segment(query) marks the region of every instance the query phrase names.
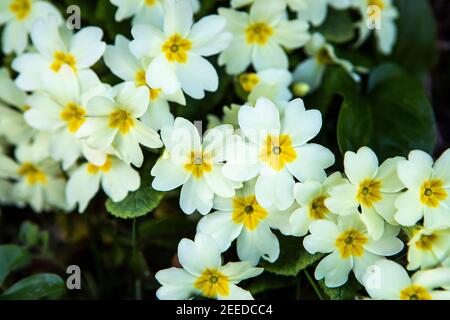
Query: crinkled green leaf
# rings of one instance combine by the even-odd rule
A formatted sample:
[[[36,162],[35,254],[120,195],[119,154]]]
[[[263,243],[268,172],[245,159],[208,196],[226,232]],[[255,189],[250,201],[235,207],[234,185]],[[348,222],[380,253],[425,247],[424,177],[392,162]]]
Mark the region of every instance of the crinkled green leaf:
[[[273,263],[262,261],[261,264],[267,272],[283,276],[295,276],[302,270],[311,265],[321,258],[324,254],[309,254],[303,247],[302,243],[303,239],[296,237],[278,236],[280,244],[280,257]]]
[[[337,288],[330,288],[326,286],[324,280],[319,281],[320,286],[325,294],[332,300],[354,300],[358,294],[362,287],[357,281],[352,278],[350,278],[348,282],[342,286]]]
[[[163,193],[155,190],[149,185],[144,184],[136,191],[131,193],[123,200],[119,202],[113,202],[110,198],[106,202],[106,208],[109,213],[116,217],[124,219],[129,219],[143,216],[147,214],[157,207],[163,197]]]
[[[324,20],[323,24],[314,30],[324,35],[324,36],[328,41],[338,43],[342,43],[346,42],[350,40],[354,37],[355,31],[354,24],[350,15],[349,11],[337,10],[330,8],[325,21]]]
[[[62,278],[54,274],[39,274],[35,275],[32,275],[17,282],[5,291],[0,297],[0,299],[7,300],[32,300],[44,298],[50,298],[54,299],[60,297],[64,291],[64,282]]]
[[[8,244],[10,245],[0,245],[0,286],[8,275],[13,271],[22,267],[26,265],[30,262],[30,258],[29,254],[26,249],[16,245]]]
[[[248,280],[248,281],[244,286],[246,290],[250,291],[252,295],[254,295],[271,290],[275,290],[284,288],[292,286],[296,283],[295,278],[293,277],[280,276],[268,273],[263,273],[263,274],[253,279]]]

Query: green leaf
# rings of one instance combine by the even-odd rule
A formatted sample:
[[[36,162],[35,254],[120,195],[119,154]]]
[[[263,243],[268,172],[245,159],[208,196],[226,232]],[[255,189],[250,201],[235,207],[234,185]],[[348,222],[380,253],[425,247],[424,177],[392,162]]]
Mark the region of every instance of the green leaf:
[[[19,281],[5,291],[0,297],[0,299],[7,300],[32,300],[44,298],[50,298],[54,299],[60,297],[64,290],[64,282],[62,278],[54,274],[36,274],[38,275],[33,275]]]
[[[323,257],[323,254],[317,254],[311,255],[303,248],[302,239],[295,237],[280,236],[278,236],[280,244],[280,257],[273,263],[262,261],[261,264],[265,271],[278,275],[285,276],[295,276],[302,270],[311,265]]]
[[[329,7],[329,12],[325,20],[322,25],[314,30],[324,35],[324,36],[328,41],[338,43],[343,43],[349,41],[354,37],[355,31],[354,24],[350,15],[350,11],[336,10]]]
[[[144,184],[136,191],[131,193],[123,200],[119,202],[114,202],[109,198],[106,202],[106,208],[109,213],[116,217],[124,219],[129,219],[143,216],[147,214],[157,207],[163,197],[163,193],[155,190],[148,184]]]
[[[413,5],[410,0],[396,0],[395,5],[398,9],[399,13],[398,28],[398,34],[392,57],[399,64],[406,70],[411,73],[417,75],[423,75],[433,64],[437,55],[436,45],[437,41],[436,24],[429,1],[423,0],[414,0]]]
[[[280,276],[264,272],[263,274],[253,279],[248,280],[245,285],[242,286],[246,288],[246,290],[250,291],[252,295],[261,294],[259,293],[265,292],[269,290],[274,290],[281,289],[295,285],[297,280],[293,277]]]
[[[25,266],[30,262],[30,256],[28,252],[23,248],[19,246],[15,245],[0,245],[0,286],[3,282],[10,273],[15,270]]]
[[[362,287],[357,281],[352,278],[350,278],[347,283],[340,287],[336,288],[330,288],[326,286],[324,280],[319,281],[320,286],[325,294],[332,300],[354,300],[357,295],[358,295],[359,291]]]
[[[385,64],[374,69],[369,79],[368,93],[363,95],[356,93],[344,93],[344,101],[339,115],[337,135],[340,148],[343,153],[349,150],[355,151],[360,147],[365,145],[370,146],[382,159],[399,155],[406,156],[410,150],[417,149],[423,150],[429,153],[433,151],[436,141],[436,126],[433,111],[422,85],[419,81],[411,77],[399,67],[391,64]]]

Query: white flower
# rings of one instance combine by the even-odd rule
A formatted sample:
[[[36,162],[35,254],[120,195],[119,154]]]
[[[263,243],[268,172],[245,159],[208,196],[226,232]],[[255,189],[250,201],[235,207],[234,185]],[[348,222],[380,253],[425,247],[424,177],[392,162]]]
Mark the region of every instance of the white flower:
[[[35,212],[47,211],[52,207],[63,209],[68,209],[64,193],[66,183],[60,172],[57,164],[52,159],[48,157],[47,146],[36,142],[32,144],[23,144],[17,147],[15,151],[15,157],[17,162],[4,155],[0,155],[0,177],[7,178],[14,182],[10,193],[14,200],[18,205],[29,204]]]
[[[212,238],[203,234],[197,234],[194,241],[187,239],[182,239],[178,246],[178,260],[183,268],[176,268],[174,267],[157,272],[155,276],[157,280],[163,286],[158,289],[156,294],[159,299],[164,300],[185,300],[198,295],[208,298],[223,300],[254,300],[249,292],[237,286],[240,281],[257,276],[263,272],[263,268],[254,268],[249,261],[239,262],[232,262],[222,265],[220,249]]]
[[[417,150],[410,152],[408,159],[401,161],[398,165],[398,175],[408,190],[399,197],[395,204],[397,211],[395,214],[395,220],[400,224],[406,226],[411,226],[423,218],[425,227],[438,227],[450,226],[450,148],[441,155],[433,167],[433,160],[427,153]]]
[[[296,201],[301,207],[294,211],[290,217],[290,222],[292,230],[292,235],[299,236],[305,236],[308,232],[309,226],[313,221],[327,219],[334,219],[335,216],[326,206],[324,201],[330,197],[330,189],[335,186],[343,183],[344,179],[340,173],[336,172],[328,177],[322,182],[312,180],[308,180],[303,183],[296,183],[294,187],[294,194]]]
[[[365,226],[358,215],[339,216],[336,223],[328,220],[320,220],[312,222],[309,229],[312,234],[304,238],[303,244],[305,248],[309,253],[314,254],[319,252],[324,253],[329,253],[317,266],[315,272],[315,278],[318,280],[325,278],[325,283],[327,287],[339,287],[347,282],[350,271],[353,270],[357,280],[362,283],[364,275],[368,267],[384,256],[391,256],[401,251],[403,247],[403,242],[396,237],[398,233],[399,229],[391,226],[386,226],[383,236],[378,240],[370,240],[369,235]]]
[[[138,59],[147,58],[151,60],[146,73],[147,84],[152,88],[160,88],[168,94],[172,94],[181,88],[187,94],[196,99],[202,99],[207,91],[216,91],[218,87],[218,75],[212,64],[204,58],[218,53],[227,47],[232,36],[228,33],[224,32],[226,21],[221,17],[214,15],[204,17],[197,23],[193,24],[193,14],[190,0],[165,0],[164,32],[158,28],[150,25],[138,25],[133,27],[132,34],[134,39],[130,44],[131,51]]]
[[[28,34],[34,22],[39,18],[50,19],[59,25],[63,22],[62,18],[58,10],[53,5],[46,1],[30,0],[2,0],[0,4],[0,26],[4,24],[5,25],[2,36],[2,51],[6,54],[14,53],[19,54],[23,52],[28,45]]]
[[[266,69],[266,70],[255,72],[244,73],[238,76],[238,80],[241,87],[248,95],[248,100],[249,104],[254,105],[257,99],[262,96],[268,98],[273,101],[288,101],[292,98],[292,94],[288,88],[292,81],[292,75],[287,69]]]
[[[127,163],[131,163],[139,168],[142,164],[144,159],[140,144],[149,148],[158,148],[162,147],[162,143],[157,132],[143,124],[138,118],[142,116],[147,110],[149,102],[149,90],[145,87],[136,88],[134,84],[127,82],[115,87],[115,94],[113,99],[103,96],[97,96],[89,100],[87,107],[87,113],[85,117],[85,121],[76,133],[77,137],[85,139],[88,146],[96,150],[103,151],[107,151],[112,147],[117,153],[120,159]]]
[[[0,68],[0,75],[0,136],[4,136],[9,143],[16,145],[22,143],[28,142],[32,136],[36,133],[25,121],[22,113],[27,110],[29,106],[27,101],[28,97],[26,93],[17,87],[13,80],[10,77],[9,72],[4,68]]]
[[[306,110],[301,99],[292,100],[287,106],[281,119],[279,111],[273,102],[261,96],[257,101],[255,107],[244,105],[239,109],[239,125],[244,138],[236,137],[229,145],[229,149],[223,171],[225,176],[236,181],[247,181],[257,176],[256,189],[256,197],[259,203],[265,208],[275,206],[280,210],[287,210],[294,201],[293,187],[295,182],[294,177],[301,181],[312,179],[323,181],[326,177],[325,169],[333,165],[335,159],[333,154],[326,148],[317,144],[307,143],[319,133],[322,123],[321,113],[317,110]]]
[[[314,33],[310,41],[306,44],[305,49],[306,54],[310,57],[297,66],[293,74],[294,82],[299,83],[306,83],[312,91],[316,90],[321,84],[327,66],[332,65],[338,65],[344,69],[354,81],[360,81],[360,76],[354,71],[354,67],[348,60],[339,59],[336,55],[332,46],[326,42],[323,36],[318,33]]]
[[[140,177],[137,171],[117,158],[109,155],[104,164],[100,166],[90,163],[85,163],[72,172],[67,184],[66,195],[68,203],[72,206],[79,205],[78,209],[80,213],[84,212],[89,202],[95,195],[98,191],[101,185],[103,190],[112,201],[117,202],[121,201],[127,196],[129,192],[136,191],[140,186]]]
[[[289,0],[294,3],[292,3],[291,8],[298,13],[298,18],[304,20],[309,21],[314,26],[318,26],[322,24],[325,20],[327,16],[328,10],[328,5],[336,9],[340,10],[348,8],[350,5],[352,0]]]
[[[12,67],[20,74],[16,79],[17,85],[22,89],[28,91],[39,89],[41,84],[42,76],[47,73],[58,73],[63,65],[67,65],[73,69],[73,71],[79,74],[94,65],[101,57],[105,50],[106,44],[101,41],[103,34],[102,28],[94,27],[84,27],[76,33],[72,35],[66,28],[58,28],[56,24],[50,21],[46,21],[42,19],[38,19],[33,25],[31,32],[31,39],[38,52],[25,53],[13,60]]]
[[[228,47],[219,57],[219,65],[226,65],[227,72],[231,74],[237,74],[242,72],[251,64],[258,71],[270,68],[281,68],[286,69],[288,66],[288,59],[283,47],[287,49],[293,49],[301,47],[308,41],[310,37],[308,33],[308,24],[300,20],[288,20],[286,16],[285,3],[282,1],[260,0],[255,2],[252,6],[249,14],[231,9],[219,8],[219,14],[227,20],[227,28],[233,35],[233,39]]]
[[[256,199],[255,194],[255,180],[245,183],[242,189],[236,190],[236,195],[232,198],[223,198],[217,197],[214,201],[214,207],[217,211],[202,218],[197,225],[197,232],[207,234],[214,238],[222,251],[227,250],[231,244],[233,240],[237,239],[237,252],[240,260],[245,261],[250,261],[253,265],[257,265],[261,257],[271,263],[277,260],[280,252],[279,242],[276,236],[272,233],[271,228],[278,229],[278,226],[284,224],[282,220],[287,220],[290,215],[279,211],[275,208],[266,209],[261,206]]]
[[[120,22],[125,19],[129,18],[133,16],[132,25],[143,24],[151,24],[161,28],[163,27],[164,15],[164,11],[163,0],[109,0],[112,4],[118,7],[115,16],[115,20]],[[193,11],[196,13],[200,8],[200,4],[199,0],[192,0]]]
[[[204,215],[210,212],[212,208],[214,195],[225,197],[234,197],[235,189],[241,187],[241,183],[231,181],[222,174],[224,146],[233,132],[233,128],[225,124],[207,131],[202,141],[197,128],[188,120],[181,118],[176,118],[173,127],[164,127],[160,133],[166,149],[162,156],[151,170],[151,175],[155,177],[152,183],[153,188],[160,191],[167,191],[172,190],[182,185],[180,200],[180,207],[186,214],[190,214],[197,210]]]
[[[377,45],[380,52],[384,54],[389,54],[391,53],[397,37],[397,29],[395,21],[398,17],[398,11],[393,5],[391,0],[352,0],[355,7],[360,11],[362,18],[358,24],[359,32],[359,37],[358,44],[362,43],[369,37],[372,30],[368,26],[368,25],[372,26],[377,40]],[[377,24],[379,24],[379,28],[376,28]]]
[[[159,88],[153,88],[148,85],[146,81],[146,72],[149,62],[147,59],[138,59],[130,52],[129,47],[130,41],[119,35],[116,39],[114,46],[107,46],[104,56],[105,63],[117,77],[125,81],[129,81],[134,83],[136,87],[147,86],[150,93],[150,101],[147,112],[140,118],[144,123],[155,130],[159,130],[165,126],[169,126],[173,124],[174,118],[170,111],[169,105],[168,101],[173,101],[181,104],[185,104],[185,99],[181,89],[177,90],[174,94],[168,94]]]
[[[383,162],[380,166],[376,155],[369,147],[362,147],[355,153],[349,151],[345,153],[344,162],[344,166],[346,175],[349,180],[347,183],[335,187],[330,191],[331,197],[324,201],[326,205],[332,212],[341,215],[359,213],[358,208],[361,208],[361,218],[367,226],[370,236],[377,241],[382,236],[385,222],[386,221],[394,226],[398,223],[394,220],[395,208],[394,204],[404,186],[397,175],[397,165],[403,158],[399,157],[391,158]]]
[[[442,287],[450,286],[450,268],[439,268],[431,270],[416,272],[411,278],[402,266],[392,261],[386,260],[377,261],[377,262],[369,268],[364,278],[364,285],[371,298],[379,300],[450,300],[450,290],[435,290]]]
[[[58,161],[62,161],[64,171],[72,166],[81,155],[93,163],[101,165],[105,162],[106,158],[104,153],[89,148],[84,141],[80,141],[76,136],[79,129],[86,121],[85,117],[88,113],[87,104],[92,97],[110,94],[110,87],[101,83],[97,76],[92,72],[86,72],[79,76],[79,81],[77,76],[70,67],[63,65],[58,73],[49,73],[43,77],[42,91],[37,92],[28,99],[30,108],[24,114],[27,123],[38,130],[44,130],[51,133],[50,144],[50,153],[54,160]]]
[[[1,179],[1,173],[0,175],[0,204],[10,204],[11,202],[11,198],[12,198],[10,194],[12,188],[12,184],[9,181]],[[1,158],[1,154],[0,156]]]
[[[430,268],[442,263],[450,254],[450,228],[422,228],[413,231],[413,235],[408,244],[408,263],[407,270],[415,270],[419,268],[426,269]]]

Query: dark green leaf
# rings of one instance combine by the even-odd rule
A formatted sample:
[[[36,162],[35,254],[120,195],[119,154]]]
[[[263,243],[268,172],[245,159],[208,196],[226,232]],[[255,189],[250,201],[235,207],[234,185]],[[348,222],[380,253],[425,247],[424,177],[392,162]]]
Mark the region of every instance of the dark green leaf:
[[[64,290],[64,282],[62,278],[54,274],[36,274],[38,275],[33,275],[19,281],[5,291],[0,297],[0,299],[9,300],[32,300],[44,298],[50,298],[54,299],[60,297]]]
[[[345,93],[343,105],[339,115],[337,136],[342,153],[349,150],[355,151],[362,146],[367,145],[374,149],[381,159],[398,155],[406,156],[410,150],[419,149],[432,153],[436,140],[436,126],[433,111],[421,83],[417,80],[409,76],[396,65],[384,64],[373,70],[369,80],[369,89],[366,95]]]
[[[293,277],[280,276],[268,273],[264,273],[256,278],[255,278],[248,281],[245,285],[246,290],[250,291],[252,295],[254,295],[270,290],[275,290],[284,288],[292,286],[296,284],[295,278]]]
[[[399,11],[398,30],[398,35],[395,47],[393,53],[393,59],[406,70],[411,73],[417,75],[423,75],[432,65],[436,58],[436,25],[429,2],[425,0],[410,0],[396,0],[395,4]]]
[[[136,191],[129,194],[125,199],[120,202],[115,203],[110,199],[107,200],[106,205],[106,210],[114,216],[119,218],[126,219],[134,218],[143,216],[147,214],[157,207],[163,197],[163,193],[155,190],[148,184],[143,184],[140,189]]]
[[[354,24],[350,15],[349,11],[337,10],[330,8],[325,21],[321,26],[314,30],[324,35],[327,40],[331,42],[339,43],[343,43],[349,41],[354,37],[355,31]]]
[[[325,284],[324,280],[319,281],[320,286],[325,294],[332,300],[354,300],[362,286],[352,277],[347,283],[340,287],[336,288],[328,288]]]
[[[13,271],[20,268],[26,266],[30,261],[30,257],[28,252],[23,248],[19,246],[15,245],[0,245],[0,286],[7,276]]]
[[[302,270],[311,265],[322,257],[324,254],[317,254],[311,255],[303,248],[302,239],[295,237],[280,236],[278,238],[280,242],[280,256],[273,264],[266,261],[262,261],[261,264],[267,272],[273,273],[277,275],[286,276],[295,276]]]

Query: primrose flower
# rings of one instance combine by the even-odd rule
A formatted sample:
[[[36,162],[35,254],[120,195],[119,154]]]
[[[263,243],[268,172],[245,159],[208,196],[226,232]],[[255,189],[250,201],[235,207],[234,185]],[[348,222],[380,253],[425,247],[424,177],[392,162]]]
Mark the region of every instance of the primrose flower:
[[[398,17],[398,12],[391,0],[353,0],[353,6],[357,8],[360,11],[362,18],[358,24],[359,36],[358,44],[363,43],[370,35],[372,30],[368,26],[369,21],[369,25],[374,25],[373,29],[377,40],[377,45],[380,52],[387,55],[391,53],[397,37],[397,29],[395,21]]]
[[[408,263],[407,270],[415,270],[419,268],[428,269],[442,263],[450,254],[450,228],[446,227],[446,228],[441,227],[439,228],[421,228],[413,230],[413,234],[408,243]]]
[[[227,47],[231,39],[231,34],[224,32],[226,22],[224,18],[214,15],[206,16],[193,25],[193,16],[191,0],[165,0],[164,5],[164,31],[151,25],[137,25],[132,28],[132,34],[134,39],[130,44],[130,50],[139,59],[146,58],[151,60],[146,71],[147,84],[152,88],[159,88],[168,94],[173,94],[181,88],[185,93],[195,99],[202,99],[207,91],[215,92],[218,87],[218,75],[212,64],[204,58],[219,53]]]
[[[150,94],[150,102],[147,111],[141,118],[144,123],[156,131],[165,126],[169,126],[173,124],[174,118],[171,113],[168,101],[173,101],[181,104],[185,104],[185,98],[181,89],[177,90],[174,94],[168,94],[159,88],[153,88],[148,85],[146,81],[146,76],[147,68],[149,63],[144,59],[138,59],[133,55],[129,49],[129,45],[130,41],[119,34],[116,38],[114,46],[108,45],[104,56],[105,63],[114,74],[124,81],[133,82],[136,87],[147,87]]]
[[[257,276],[263,272],[264,268],[254,268],[249,261],[233,262],[222,265],[221,252],[214,239],[206,235],[200,233],[195,236],[195,241],[187,239],[182,239],[178,246],[178,260],[183,268],[176,268],[174,267],[157,272],[155,276],[157,280],[162,286],[158,289],[156,294],[159,299],[164,300],[185,300],[199,295],[206,298],[224,300],[254,300],[249,292],[237,286],[240,281]]]
[[[304,238],[303,244],[305,248],[309,253],[314,254],[319,252],[324,253],[329,253],[317,266],[315,272],[315,278],[318,280],[325,278],[325,283],[327,287],[338,287],[346,283],[348,279],[349,274],[352,269],[356,278],[361,284],[368,267],[384,256],[391,256],[396,254],[401,251],[403,247],[403,242],[397,236],[399,229],[389,225],[385,227],[384,233],[380,239],[376,241],[370,239],[367,229],[359,215],[355,214],[351,215],[338,217],[337,222],[326,220],[318,220],[311,223],[309,229],[311,234]]]
[[[180,207],[186,214],[190,214],[197,210],[204,215],[209,213],[212,208],[214,195],[228,198],[235,196],[235,189],[243,185],[239,182],[235,182],[228,179],[222,174],[222,170],[224,158],[224,146],[233,133],[233,128],[228,125],[222,125],[206,131],[202,142],[198,129],[192,123],[183,118],[176,118],[173,127],[163,127],[161,134],[166,150],[151,170],[151,175],[155,177],[152,183],[153,189],[161,191],[169,191],[181,186]]]
[[[404,187],[397,174],[397,165],[404,158],[398,157],[388,159],[379,166],[376,154],[369,147],[362,147],[355,153],[349,151],[345,153],[344,162],[345,172],[349,182],[336,186],[330,190],[331,197],[325,200],[325,205],[333,212],[337,214],[342,215],[358,213],[358,208],[361,208],[361,217],[368,229],[370,236],[376,240],[380,239],[383,233],[385,221],[393,225],[398,225],[394,219],[395,209],[394,204],[401,191]]]
[[[348,8],[351,4],[352,0],[289,0],[294,3],[292,3],[291,8],[298,13],[298,18],[304,20],[308,21],[314,26],[318,26],[322,24],[325,20],[327,16],[328,10],[328,6],[338,10],[342,10]]]
[[[5,68],[0,68],[0,75],[0,135],[6,138],[9,143],[16,145],[30,141],[31,137],[37,133],[25,122],[23,114],[29,107],[27,100],[28,100],[27,94],[16,86],[16,85]]]
[[[219,14],[225,18],[227,22],[227,30],[233,34],[233,39],[227,49],[219,55],[219,65],[226,65],[226,71],[230,74],[238,74],[243,72],[251,63],[257,71],[272,68],[281,68],[286,69],[288,66],[288,59],[283,47],[287,49],[295,49],[301,47],[309,40],[308,25],[306,22],[299,20],[288,20],[286,16],[286,7],[284,1],[258,0],[252,6],[249,14],[231,9],[219,8]]]
[[[292,81],[292,75],[288,70],[282,69],[267,69],[262,71],[256,72],[243,73],[237,77],[240,86],[244,92],[248,94],[248,103],[254,105],[259,97],[263,96],[273,101],[288,101],[292,98],[292,94],[288,88]]]
[[[438,290],[441,288],[450,286],[450,268],[438,268],[430,270],[416,272],[411,278],[404,268],[399,264],[395,262],[387,260],[380,260],[370,266],[364,278],[364,285],[368,293],[372,299],[383,300],[450,300],[450,290]]]
[[[78,204],[79,213],[84,212],[90,201],[97,193],[101,185],[103,190],[110,199],[114,202],[118,202],[122,200],[127,196],[129,192],[136,191],[140,186],[140,177],[137,171],[119,159],[111,155],[108,155],[103,165],[98,166],[91,163],[84,163],[72,172],[68,181],[66,191],[66,197],[69,205],[74,206]]]
[[[281,118],[280,113],[274,103],[266,98],[262,97],[256,101],[255,107],[244,105],[239,110],[239,123],[243,138],[236,136],[234,140],[229,143],[226,162],[223,169],[224,175],[235,181],[248,181],[258,176],[255,189],[258,202],[265,208],[276,207],[280,210],[287,210],[294,203],[294,177],[303,182],[309,179],[323,181],[326,177],[325,169],[334,164],[335,158],[331,151],[320,145],[308,142],[319,133],[322,123],[321,113],[317,110],[305,110],[302,99],[297,99],[288,103]]]
[[[46,211],[53,207],[66,210],[68,207],[65,198],[64,192],[66,184],[57,164],[52,159],[48,157],[47,146],[35,142],[32,144],[22,144],[17,147],[15,151],[15,157],[17,162],[4,155],[0,155],[0,177],[6,178],[12,181],[12,188],[10,193],[13,197],[13,199],[18,205],[29,204],[35,212],[39,212]]]
[[[138,120],[147,110],[149,102],[149,90],[145,87],[136,88],[134,84],[128,82],[115,87],[115,94],[113,98],[102,96],[97,96],[89,100],[85,117],[86,120],[78,130],[76,136],[81,139],[85,139],[88,146],[96,150],[107,152],[112,147],[116,152],[119,158],[125,162],[140,167],[143,162],[143,155],[140,144],[149,148],[158,148],[162,147],[162,143],[157,132],[148,127]]]
[[[16,83],[22,90],[31,91],[40,89],[43,75],[47,73],[58,73],[63,65],[67,65],[78,75],[93,66],[101,57],[105,50],[106,44],[101,41],[103,34],[102,28],[94,27],[87,27],[83,28],[73,35],[64,28],[58,29],[57,25],[51,21],[46,21],[42,19],[38,19],[33,25],[31,32],[31,40],[38,52],[24,53],[13,60],[12,68],[20,74],[16,79]]]
[[[46,1],[30,0],[2,0],[0,4],[0,26],[5,25],[2,36],[2,50],[4,54],[11,54],[9,53],[21,54],[28,45],[28,34],[33,24],[38,18],[42,18],[54,21],[57,25],[61,25],[63,21],[60,13],[53,5]]]
[[[336,172],[328,177],[322,182],[312,180],[308,180],[303,183],[296,183],[294,187],[294,196],[300,207],[294,211],[290,217],[290,223],[292,227],[292,235],[299,236],[303,236],[307,234],[310,225],[313,221],[327,219],[335,219],[335,216],[326,206],[324,201],[330,197],[330,190],[335,186],[341,184],[345,181],[340,173]]]
[[[105,161],[106,157],[104,153],[91,149],[85,142],[78,139],[76,135],[83,124],[87,121],[85,117],[88,113],[87,104],[92,97],[104,95],[110,95],[110,87],[101,83],[97,76],[92,72],[90,73],[86,72],[78,77],[69,66],[63,65],[59,73],[48,73],[42,81],[42,90],[32,95],[28,100],[29,108],[24,115],[25,119],[29,125],[38,130],[48,131],[51,135],[50,140],[50,153],[54,160],[62,162],[64,171],[72,166],[81,155],[90,161],[98,165],[102,165]]]
[[[240,260],[245,261],[250,261],[253,265],[257,265],[261,257],[271,263],[277,260],[280,252],[279,242],[276,236],[272,233],[271,228],[277,229],[280,224],[280,220],[287,220],[289,215],[280,211],[275,208],[266,209],[261,206],[256,199],[255,194],[255,185],[256,181],[255,179],[244,184],[243,188],[236,190],[236,195],[231,198],[224,198],[216,197],[214,201],[214,207],[217,211],[209,214],[201,219],[197,226],[197,232],[210,235],[216,242],[223,252],[228,249],[233,240],[237,239],[237,252]]]
[[[360,81],[360,76],[356,73],[355,73],[353,65],[347,60],[339,59],[336,55],[332,46],[326,42],[323,36],[318,33],[314,33],[310,41],[306,44],[305,49],[306,54],[311,57],[298,65],[293,74],[295,84],[296,83],[306,83],[312,91],[316,90],[321,84],[327,66],[334,65],[338,65],[344,69],[354,81]]]
[[[433,159],[427,153],[417,150],[410,152],[407,160],[405,159],[398,164],[398,175],[408,190],[400,196],[395,203],[397,210],[395,214],[395,220],[400,224],[404,226],[412,226],[424,217],[424,227],[439,227],[450,226],[450,149],[447,149],[433,165]]]

